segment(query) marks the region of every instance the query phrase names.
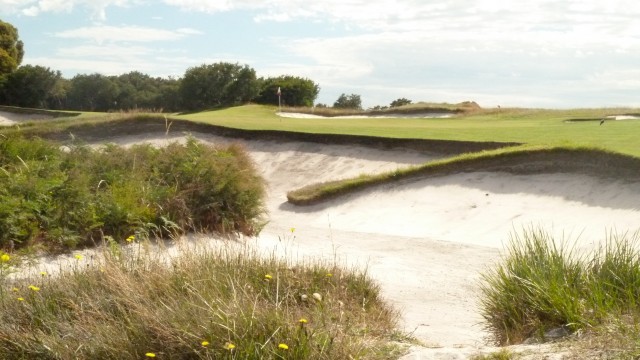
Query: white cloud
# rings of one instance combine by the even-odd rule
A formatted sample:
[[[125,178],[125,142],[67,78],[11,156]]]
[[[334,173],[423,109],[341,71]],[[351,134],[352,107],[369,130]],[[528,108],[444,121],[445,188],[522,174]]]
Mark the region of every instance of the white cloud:
[[[59,32],[54,34],[55,37],[71,39],[91,40],[98,43],[111,42],[143,42],[166,41],[172,41],[181,39],[189,35],[200,34],[199,30],[184,28],[178,29],[174,31],[154,28],[134,26],[111,26],[101,25],[99,26],[85,27]]]
[[[5,13],[13,13],[20,12],[27,16],[35,16],[46,13],[70,13],[76,8],[83,8],[89,11],[92,19],[102,21],[106,19],[106,9],[111,6],[126,7],[138,4],[143,0],[25,0],[0,0],[0,14]]]

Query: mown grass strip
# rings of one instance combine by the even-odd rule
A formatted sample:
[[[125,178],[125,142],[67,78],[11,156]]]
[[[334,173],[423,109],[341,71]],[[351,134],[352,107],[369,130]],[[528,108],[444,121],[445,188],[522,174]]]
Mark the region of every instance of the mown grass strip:
[[[640,175],[640,158],[616,153],[597,148],[581,146],[541,146],[524,145],[465,154],[420,165],[374,175],[364,175],[354,178],[309,185],[286,193],[288,201],[295,205],[314,205],[345,194],[404,179],[419,178],[434,176],[443,176],[459,172],[492,171],[526,174],[534,174],[544,172],[565,172],[582,173],[612,178],[638,179]]]

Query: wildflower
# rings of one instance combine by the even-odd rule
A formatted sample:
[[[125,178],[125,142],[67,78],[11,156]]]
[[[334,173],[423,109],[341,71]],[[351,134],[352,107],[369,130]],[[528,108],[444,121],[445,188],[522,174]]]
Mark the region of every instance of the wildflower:
[[[82,258],[84,257],[80,254],[76,254],[74,255],[75,259],[80,260],[84,259]]]
[[[40,275],[44,277],[47,276],[47,272],[43,271],[39,273],[41,274]]]
[[[264,277],[265,280],[268,281],[272,279],[272,275],[268,274],[267,273]]]
[[[300,318],[298,322],[302,325],[306,324],[308,322],[307,319],[303,318]]]
[[[291,233],[294,233],[295,231],[295,227],[291,227],[290,230]]]
[[[28,288],[33,291],[35,292],[40,291],[40,288],[36,286],[32,285],[28,285],[30,286]]]
[[[12,290],[14,292],[19,292],[19,288],[15,287],[13,287]]]
[[[10,256],[8,254],[4,253],[0,256],[0,262],[5,263],[10,261]]]
[[[135,239],[135,235],[133,235],[129,236],[127,239],[126,237],[126,241],[130,243],[134,241]]]
[[[203,347],[207,347],[210,343],[207,341],[205,340],[201,342],[201,344]]]
[[[288,345],[284,344],[285,343],[280,343],[278,346],[278,348],[285,350],[288,350],[289,349]]]
[[[150,358],[154,358],[156,357],[155,353],[149,352],[145,354],[145,356]]]
[[[17,300],[19,301],[23,301],[26,300],[22,297],[18,297]]]
[[[334,275],[330,273],[328,273],[327,272],[326,277],[331,277]]]
[[[224,349],[231,351],[236,347],[233,343],[227,342],[226,344],[225,342]]]

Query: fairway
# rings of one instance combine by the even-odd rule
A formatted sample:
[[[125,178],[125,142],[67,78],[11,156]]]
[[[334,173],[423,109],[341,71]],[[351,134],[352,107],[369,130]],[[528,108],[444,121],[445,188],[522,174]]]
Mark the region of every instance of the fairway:
[[[243,129],[266,130],[278,130],[325,134],[344,134],[402,138],[438,139],[443,140],[513,142],[537,145],[580,145],[600,148],[640,157],[640,142],[637,137],[640,132],[640,120],[608,121],[602,126],[597,120],[605,116],[638,113],[633,109],[576,109],[568,110],[512,109],[486,110],[450,118],[439,119],[417,118],[365,118],[361,119],[309,118],[298,119],[276,116],[277,108],[253,105],[228,109],[175,116],[177,118]],[[569,122],[567,120],[592,118],[594,121]]]

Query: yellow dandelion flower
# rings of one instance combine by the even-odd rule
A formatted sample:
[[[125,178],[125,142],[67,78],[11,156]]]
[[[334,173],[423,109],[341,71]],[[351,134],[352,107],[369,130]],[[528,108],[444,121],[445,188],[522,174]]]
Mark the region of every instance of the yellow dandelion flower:
[[[38,292],[36,291],[40,291],[40,288],[36,286],[32,285],[28,285],[30,286],[28,288],[33,291]]]
[[[231,351],[236,347],[233,343],[227,342],[226,344],[225,342],[224,349]]]
[[[41,274],[40,275],[44,277],[45,276],[47,276],[47,272],[43,271],[39,273]]]
[[[327,272],[326,277],[331,277],[334,275],[330,273],[328,273]]]
[[[285,350],[288,350],[289,349],[288,345],[284,344],[285,343],[280,343],[278,346],[278,348]]]
[[[17,300],[19,301],[23,301],[26,300],[22,297],[18,297]]]
[[[84,259],[82,258],[84,257],[80,254],[76,254],[74,255],[75,259],[80,260]]]
[[[10,261],[10,256],[8,254],[4,253],[0,256],[0,262],[5,263]]]
[[[19,292],[19,288],[15,287],[13,287],[12,290],[14,292]]]
[[[135,239],[135,235],[132,235],[130,236],[125,240],[130,243],[134,241]]]
[[[207,347],[210,343],[207,341],[205,340],[201,342],[201,344],[203,347]]]
[[[265,280],[269,280],[272,279],[272,275],[268,274],[267,274],[264,276]]]
[[[307,319],[303,318],[302,317],[299,321],[300,324],[306,324],[308,322]]]
[[[145,354],[145,356],[150,358],[154,358],[156,357],[155,353],[149,352]]]
[[[290,230],[291,233],[294,233],[295,231],[295,227],[291,227]]]

